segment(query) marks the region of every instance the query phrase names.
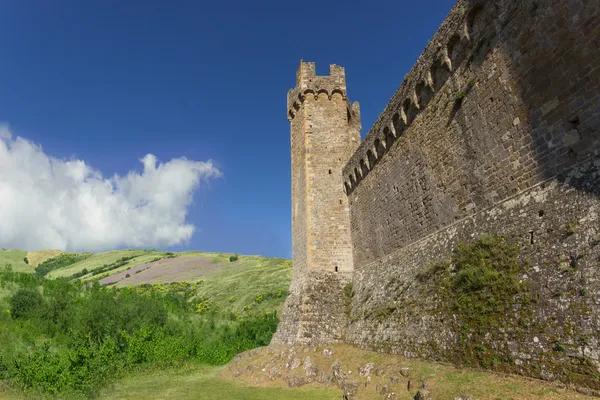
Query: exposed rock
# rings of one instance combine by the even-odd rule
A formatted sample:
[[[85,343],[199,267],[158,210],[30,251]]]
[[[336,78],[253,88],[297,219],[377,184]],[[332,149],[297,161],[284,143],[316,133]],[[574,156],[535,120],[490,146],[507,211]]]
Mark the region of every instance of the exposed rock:
[[[388,400],[395,399],[396,399],[396,393],[394,392],[392,392],[385,395],[384,399]]]
[[[413,385],[412,380],[409,379],[407,383],[407,391],[411,391],[413,387]]]
[[[342,368],[341,363],[339,360],[335,360],[331,367],[331,370],[334,378],[338,379],[338,380],[342,378]]]
[[[473,396],[469,394],[460,394],[453,399],[455,400],[473,400]]]
[[[409,375],[409,368],[400,368],[400,374],[405,377],[408,377]]]
[[[399,382],[401,378],[399,376],[395,375],[394,375],[390,377],[390,381],[391,383],[395,383]]]
[[[365,381],[364,386],[367,387],[371,380],[371,376],[367,376]]]
[[[238,377],[243,373],[239,370],[236,370],[233,375],[236,379]]]
[[[286,364],[286,370],[293,370],[297,368],[301,365],[302,361],[298,358],[293,358],[291,361]]]
[[[270,380],[274,380],[282,376],[281,370],[276,366],[273,366],[269,371],[269,375],[268,375]]]
[[[237,363],[241,360],[249,358],[253,358],[263,352],[263,348],[257,348],[255,349],[249,350],[238,354],[234,356],[231,362],[236,363]]]
[[[322,355],[326,358],[331,358],[332,354],[333,356],[333,351],[331,349],[327,348],[325,348],[322,353]]]
[[[322,384],[327,384],[331,383],[332,379],[333,379],[332,376],[331,376],[324,371],[320,371],[322,372],[318,372],[317,377],[317,382],[321,383]]]
[[[361,367],[359,367],[359,375],[360,377],[364,377],[369,376],[371,372],[375,365],[374,363],[367,363],[365,366]]]
[[[303,364],[306,375],[308,377],[316,376],[317,374],[317,368],[313,366],[311,360],[309,356],[306,356]]]
[[[305,377],[301,377],[294,375],[288,375],[283,378],[284,380],[288,385],[288,386],[293,388],[295,387],[299,387],[308,383],[308,382]]]
[[[433,398],[428,390],[424,389],[420,389],[416,394],[414,398],[414,400],[432,400]]]
[[[354,396],[358,389],[358,383],[353,381],[345,380],[342,383],[342,389],[344,393],[344,399],[346,399],[350,400],[354,398]]]
[[[385,369],[381,368],[380,368],[376,370],[376,376],[381,376],[385,374]]]

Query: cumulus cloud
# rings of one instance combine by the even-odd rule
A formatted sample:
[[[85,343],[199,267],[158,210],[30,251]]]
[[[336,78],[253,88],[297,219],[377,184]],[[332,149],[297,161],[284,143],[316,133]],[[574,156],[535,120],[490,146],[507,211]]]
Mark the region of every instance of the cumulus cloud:
[[[124,247],[159,247],[181,244],[190,239],[195,230],[195,226],[186,222],[187,211],[200,184],[214,178],[221,177],[221,173],[212,161],[199,162],[180,158],[161,163],[151,153],[141,159],[142,171],[131,171],[124,176],[115,175],[107,178],[82,160],[61,160],[45,154],[41,146],[20,137],[14,138],[7,126],[0,126],[0,247],[31,250],[56,249],[71,251],[99,251]]]

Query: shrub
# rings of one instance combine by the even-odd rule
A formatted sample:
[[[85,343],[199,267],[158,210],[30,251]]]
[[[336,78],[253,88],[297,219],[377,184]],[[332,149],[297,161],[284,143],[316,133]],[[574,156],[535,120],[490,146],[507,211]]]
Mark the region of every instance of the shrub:
[[[229,257],[229,261],[231,262],[234,262],[238,260],[238,255],[236,254],[237,255],[233,255]]]
[[[10,381],[21,388],[43,393],[54,398],[81,397],[96,398],[99,390],[117,377],[140,368],[159,368],[191,361],[219,365],[229,362],[235,354],[259,346],[268,345],[278,321],[275,312],[254,317],[249,313],[217,312],[219,306],[212,299],[195,297],[199,283],[176,282],[157,285],[144,284],[137,287],[119,288],[102,286],[97,282],[85,283],[64,278],[49,280],[33,274],[19,273],[6,269],[0,271],[0,283],[16,289],[9,301],[13,320],[19,319],[21,323],[5,324],[0,333],[7,333],[11,340],[0,340],[0,379]],[[268,296],[284,296],[285,291],[267,292]]]
[[[11,296],[9,300],[10,310],[11,315],[15,319],[31,318],[39,316],[42,314],[42,309],[44,301],[42,295],[37,290],[31,289],[19,289],[16,293]]]

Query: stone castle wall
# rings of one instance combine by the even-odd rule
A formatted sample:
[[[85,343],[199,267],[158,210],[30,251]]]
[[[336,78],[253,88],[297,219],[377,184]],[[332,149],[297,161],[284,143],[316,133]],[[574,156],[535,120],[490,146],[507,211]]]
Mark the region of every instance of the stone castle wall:
[[[470,363],[600,389],[600,274],[599,231],[600,189],[600,4],[589,0],[504,0],[486,1],[462,0],[457,3],[342,172],[350,206],[354,268],[352,307],[346,340],[357,345],[414,356]],[[528,292],[515,300],[515,309],[506,326],[491,326],[483,337],[474,333],[444,304],[450,302],[440,280],[418,280],[432,264],[450,259],[457,243],[474,241],[482,234],[501,234],[520,244],[521,281],[527,282]]]
[[[291,121],[294,279],[274,342],[321,344],[343,340],[361,347],[524,374],[600,390],[600,4],[592,0],[459,0],[365,138],[360,144],[360,109],[347,101],[345,76],[342,67],[331,66],[329,77],[316,77],[313,63],[301,63],[295,88],[288,93],[288,117]],[[472,259],[481,264],[475,272],[468,268]],[[471,310],[483,310],[474,317]]]
[[[550,380],[559,380],[572,385],[600,390],[600,157],[542,183],[489,209],[476,213],[428,235],[357,269],[354,276],[349,325],[345,338],[346,342],[365,348],[414,357],[452,362],[461,365],[478,366]],[[506,299],[511,305],[499,319],[481,314],[483,332],[452,307],[458,294],[447,288],[452,275],[442,278],[435,276],[435,263],[448,262],[458,243],[471,243],[479,237],[488,234],[505,236],[518,247],[518,259],[522,266],[517,276],[523,287],[522,291]],[[587,190],[575,190],[572,184],[586,186]],[[503,294],[496,294],[498,301]]]
[[[584,160],[600,150],[600,98],[599,6],[590,1],[545,0],[541,1],[512,1],[458,2],[344,169],[351,207],[355,262],[358,267],[377,259],[457,220],[498,203]]]

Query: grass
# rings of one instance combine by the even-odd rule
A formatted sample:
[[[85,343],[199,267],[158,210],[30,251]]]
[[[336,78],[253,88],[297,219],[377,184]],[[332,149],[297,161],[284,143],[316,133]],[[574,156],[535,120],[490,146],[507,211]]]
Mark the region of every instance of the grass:
[[[21,272],[34,272],[34,266],[28,264],[24,262],[24,258],[28,255],[27,251],[19,250],[0,250],[0,268],[2,268],[7,264],[11,264],[14,271]]]
[[[268,400],[277,399],[300,400],[327,400],[340,399],[340,391],[336,389],[307,387],[293,389],[282,387],[253,387],[228,379],[224,379],[218,375],[224,368],[202,367],[192,371],[182,372],[165,372],[131,376],[120,381],[111,388],[102,392],[99,399],[151,399],[155,400],[164,399],[233,400]]]
[[[293,389],[282,387],[252,387],[218,376],[223,367],[197,367],[189,371],[176,370],[133,375],[123,379],[100,393],[99,400],[142,400],[147,399],[158,400],[167,399],[183,400],[187,399],[200,400],[269,400],[276,399],[299,400],[336,400],[340,398],[340,391],[332,388],[325,388],[305,387]],[[0,392],[0,400],[20,400],[40,398],[37,393],[27,396],[22,393],[5,388],[4,392]],[[0,391],[4,387],[0,384]]]
[[[322,349],[307,352],[297,349],[297,357],[302,359],[308,355],[319,370],[330,372],[331,364],[336,360],[340,360],[345,371],[352,370],[351,379],[361,383],[355,399],[360,400],[380,398],[375,392],[375,388],[384,384],[397,394],[396,400],[412,400],[422,379],[429,382],[431,392],[436,400],[451,400],[461,393],[470,394],[477,400],[584,400],[592,397],[556,387],[550,383],[517,376],[501,375],[474,369],[458,369],[450,365],[361,350],[347,345],[330,346],[334,355],[328,360],[321,356]],[[341,390],[335,387],[313,384],[291,389],[280,379],[271,381],[259,367],[251,374],[243,374],[237,378],[232,377],[236,370],[244,370],[250,365],[264,367],[274,356],[263,351],[258,355],[227,367],[200,367],[188,365],[178,369],[136,374],[123,378],[101,392],[99,398],[108,400],[155,399],[243,400],[283,399],[296,400],[324,400],[341,398]],[[40,397],[32,396],[27,397],[21,393],[10,390],[0,382],[0,389],[5,389],[0,394],[2,400],[17,400]],[[358,377],[358,368],[369,362],[375,363],[369,384],[364,386],[365,378]],[[409,377],[400,377],[397,383],[390,383],[391,368],[408,368]],[[375,371],[382,366],[386,372],[381,376],[376,376]],[[406,389],[409,378],[416,387],[410,391]],[[300,367],[293,372],[302,376],[304,369]]]
[[[30,265],[34,267],[49,259],[57,256],[63,253],[62,251],[58,250],[40,250],[42,251],[28,252],[26,256]]]
[[[292,271],[291,261],[283,259],[271,258],[266,258],[258,256],[240,256],[236,263],[245,264],[246,268],[234,268],[233,264],[229,262],[228,255],[224,255],[224,262],[222,271],[205,280],[199,289],[198,294],[209,298],[217,303],[232,309],[241,309],[245,306],[251,306],[259,312],[268,305],[256,302],[256,297],[264,292],[269,293],[275,293],[281,290],[287,292],[291,281]]]
[[[106,274],[111,275],[116,274],[120,272],[125,271],[129,268],[135,267],[139,265],[150,263],[157,258],[161,257],[162,253],[156,252],[151,252],[149,253],[140,255],[130,260],[124,265],[118,268],[112,270]],[[90,273],[80,278],[85,281],[86,281],[98,278],[100,275],[93,275]],[[95,268],[104,265],[96,261],[94,261]],[[84,267],[80,269],[86,268],[90,271],[90,268]]]
[[[129,266],[142,264],[143,262],[136,264],[134,264],[139,256],[146,255],[152,255],[151,258],[163,253],[157,251],[130,249],[126,250],[119,250],[95,254],[85,260],[78,262],[67,267],[56,270],[48,274],[47,278],[68,277],[84,269],[91,270],[95,268],[100,267],[106,264],[110,264],[123,257],[127,257],[136,256],[136,259],[131,260],[128,265]]]
[[[460,394],[471,394],[476,400],[560,400],[580,400],[593,398],[573,391],[559,388],[551,383],[517,376],[502,375],[475,369],[464,368],[458,369],[452,365],[414,359],[362,350],[346,345],[329,346],[333,351],[333,355],[330,359],[322,356],[323,347],[313,351],[304,351],[301,347],[297,347],[295,357],[302,359],[309,356],[313,365],[320,371],[331,373],[331,365],[336,359],[342,362],[342,371],[352,371],[349,379],[360,384],[354,400],[363,400],[383,398],[375,392],[377,386],[387,385],[396,395],[395,400],[406,400],[413,399],[422,380],[428,382],[434,399],[439,400],[452,400]],[[264,387],[282,386],[286,384],[280,378],[270,382],[266,372],[262,372],[261,368],[279,357],[279,351],[269,354],[263,348],[259,355],[231,363],[231,368],[221,369],[221,378],[244,382],[247,386]],[[369,383],[365,385],[366,377],[359,377],[358,368],[370,362],[375,363]],[[305,373],[302,367],[287,372],[279,365],[284,374],[295,374],[301,376]],[[249,365],[255,366],[253,373],[243,373],[238,378],[234,378],[235,371],[246,371]],[[400,368],[408,368],[409,376],[404,378],[398,372]],[[384,373],[377,377],[376,370],[383,367]],[[413,389],[407,390],[408,379],[412,381]],[[396,376],[399,382],[391,383],[390,376]],[[288,352],[282,361],[274,361],[286,364]]]

